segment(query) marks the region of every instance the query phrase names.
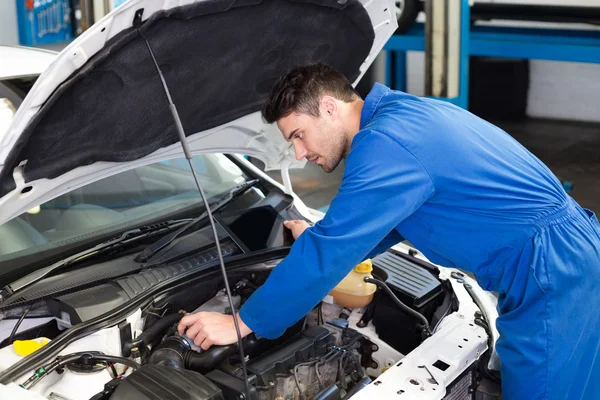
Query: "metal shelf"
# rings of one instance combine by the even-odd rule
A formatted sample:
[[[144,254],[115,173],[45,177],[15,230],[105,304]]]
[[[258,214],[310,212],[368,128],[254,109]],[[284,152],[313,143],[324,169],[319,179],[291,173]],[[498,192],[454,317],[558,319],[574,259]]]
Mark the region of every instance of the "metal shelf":
[[[461,40],[460,95],[455,98],[443,98],[466,109],[468,104],[468,56],[485,56],[503,58],[536,59],[543,60],[600,63],[600,31],[586,30],[530,28],[520,28],[470,25],[469,19],[468,1],[463,1],[463,12],[461,34],[469,39]],[[424,24],[417,24],[405,34],[392,36],[383,48],[389,51],[387,70],[387,80],[388,86],[395,82],[393,89],[406,90],[406,51],[425,51],[425,28]]]

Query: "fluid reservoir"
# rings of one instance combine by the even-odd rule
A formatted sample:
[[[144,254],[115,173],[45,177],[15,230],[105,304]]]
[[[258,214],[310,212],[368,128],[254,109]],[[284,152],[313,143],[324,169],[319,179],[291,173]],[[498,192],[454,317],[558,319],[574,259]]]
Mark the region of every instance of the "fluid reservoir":
[[[330,294],[333,298],[335,303],[341,306],[349,308],[361,308],[369,304],[372,300],[376,289],[376,285],[364,282],[365,277],[371,277],[372,267],[372,263],[371,259],[367,259],[359,264],[334,288]]]

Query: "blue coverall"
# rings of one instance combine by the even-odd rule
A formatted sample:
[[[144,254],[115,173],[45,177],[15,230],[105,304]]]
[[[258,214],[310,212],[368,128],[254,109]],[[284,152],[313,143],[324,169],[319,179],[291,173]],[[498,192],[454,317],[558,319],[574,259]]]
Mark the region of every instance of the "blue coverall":
[[[266,283],[253,294],[240,310],[241,319],[261,337],[275,338],[304,316],[336,286],[357,263],[406,238],[434,263],[471,271],[485,290],[499,292],[497,327],[501,335],[496,347],[502,363],[503,399],[600,399],[600,226],[593,212],[582,208],[566,194],[558,180],[542,162],[501,129],[450,103],[427,98],[420,98],[376,84],[365,100],[361,116],[361,129],[352,142],[340,189],[323,219],[307,230],[297,239],[289,254],[272,272]]]

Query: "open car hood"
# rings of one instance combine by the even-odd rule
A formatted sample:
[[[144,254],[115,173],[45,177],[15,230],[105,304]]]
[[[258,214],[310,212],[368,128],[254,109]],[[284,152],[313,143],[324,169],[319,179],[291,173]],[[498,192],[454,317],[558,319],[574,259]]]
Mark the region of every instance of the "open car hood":
[[[341,70],[355,86],[396,28],[393,0],[132,0],[110,13],[66,47],[38,80],[19,109],[9,129],[0,139],[0,224],[33,207],[83,185],[139,166],[183,155],[166,97],[148,49],[133,23],[136,12],[143,9],[141,30],[152,48],[179,113],[193,154],[216,152],[245,154],[261,159],[269,170],[291,165],[300,166],[276,127],[262,122],[260,110],[276,78],[294,66],[311,62],[322,62]]]

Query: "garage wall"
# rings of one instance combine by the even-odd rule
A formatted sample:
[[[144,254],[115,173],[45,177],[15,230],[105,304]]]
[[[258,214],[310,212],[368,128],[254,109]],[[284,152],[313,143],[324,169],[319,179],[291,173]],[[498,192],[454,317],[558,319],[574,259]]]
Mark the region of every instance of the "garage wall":
[[[532,117],[600,122],[600,64],[580,63],[530,60],[530,83],[527,114]],[[407,91],[416,95],[424,95],[424,55],[420,52],[408,52],[407,57]],[[565,5],[565,0],[492,0],[496,2],[509,3],[521,3],[555,5]],[[600,0],[570,0],[569,4],[585,6],[600,6]],[[526,23],[529,26],[536,26],[564,28],[561,24]],[[588,25],[571,25],[572,29],[595,29]],[[502,25],[519,26],[524,26],[525,23],[509,22],[503,22]],[[419,18],[423,22],[423,14]]]
[[[16,2],[13,0],[0,0],[0,44],[10,45],[14,45],[18,44],[18,30],[16,18]]]
[[[562,62],[531,60],[530,65],[530,87],[528,101],[528,115],[535,117],[578,120],[600,122],[600,115],[598,111],[600,102],[600,64]],[[494,0],[495,2],[510,3],[521,3],[555,5],[600,6],[600,0],[530,0]],[[594,29],[588,25],[573,25],[573,29]],[[561,25],[547,25],[561,27]]]
[[[596,122],[600,122],[600,64],[560,62],[548,61],[530,60],[530,84],[528,99],[527,115],[531,117]],[[408,52],[407,57],[407,92],[420,96],[424,95],[424,78],[425,60],[422,52]]]
[[[596,122],[600,122],[600,64],[554,62],[533,60],[530,64],[530,85],[527,114],[533,117],[565,119]]]

